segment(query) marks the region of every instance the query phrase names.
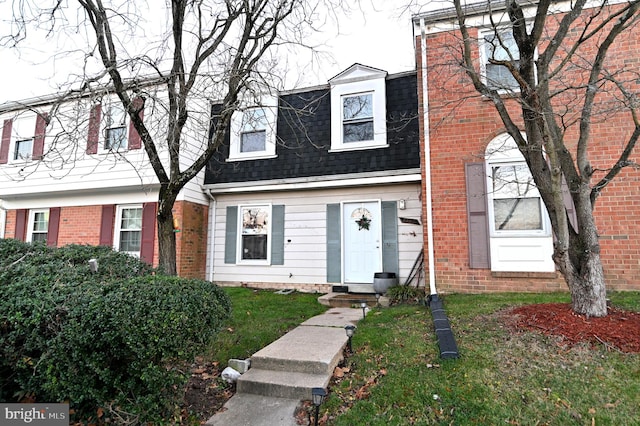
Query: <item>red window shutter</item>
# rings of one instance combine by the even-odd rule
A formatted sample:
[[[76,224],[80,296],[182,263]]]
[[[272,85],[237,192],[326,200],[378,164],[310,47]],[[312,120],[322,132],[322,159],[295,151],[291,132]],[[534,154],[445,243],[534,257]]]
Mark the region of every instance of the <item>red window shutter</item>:
[[[473,269],[485,269],[490,268],[490,257],[488,223],[486,192],[486,185],[485,166],[483,162],[477,163],[469,163],[465,164],[467,203],[468,235],[469,245],[469,267]]]
[[[141,243],[140,258],[149,264],[153,264],[156,220],[156,211],[157,203],[144,203],[143,206],[142,227],[141,236]]]
[[[98,150],[98,147],[100,135],[101,107],[101,104],[97,104],[92,107],[89,115],[88,134],[87,144],[86,151],[87,154],[96,154]]]
[[[33,148],[32,157],[33,159],[38,160],[42,159],[44,152],[44,142],[48,115],[46,112],[41,114],[37,114],[36,119]]]
[[[27,220],[28,214],[28,209],[20,209],[16,211],[15,235],[15,239],[22,241],[25,241],[26,237]]]
[[[142,145],[141,137],[135,128],[133,121],[130,121],[129,126],[129,134],[128,149],[131,150],[140,149]],[[132,102],[135,109],[140,109],[138,115],[141,121],[144,119],[144,99],[140,97],[135,97]]]
[[[11,141],[12,125],[12,119],[8,119],[4,121],[1,141],[0,146],[0,164],[5,164],[8,162],[10,142]]]
[[[51,247],[56,247],[58,238],[61,209],[60,207],[49,208],[49,217],[47,239],[47,245]]]
[[[108,246],[113,246],[113,235],[115,216],[115,205],[103,205],[102,208],[100,235],[99,245]]]

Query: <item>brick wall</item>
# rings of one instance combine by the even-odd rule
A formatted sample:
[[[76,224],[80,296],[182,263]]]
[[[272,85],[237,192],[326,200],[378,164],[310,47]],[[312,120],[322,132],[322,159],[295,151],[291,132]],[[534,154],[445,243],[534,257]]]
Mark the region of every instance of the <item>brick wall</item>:
[[[566,285],[560,274],[492,274],[490,270],[469,268],[469,250],[466,214],[465,163],[482,161],[486,146],[494,137],[505,131],[492,102],[476,94],[469,80],[459,65],[460,42],[458,33],[441,33],[427,36],[427,48],[432,192],[436,283],[439,291],[454,292],[543,291],[566,290]],[[640,289],[640,171],[628,167],[604,191],[597,201],[595,211],[597,226],[601,236],[602,257],[608,288],[619,290]],[[593,123],[591,147],[589,153],[594,169],[604,169],[594,173],[594,184],[614,162],[620,151],[620,147],[631,134],[633,127],[629,114],[612,112]],[[606,62],[609,68],[628,66],[638,68],[639,58],[628,52],[638,52],[640,48],[640,33],[637,28],[630,28],[612,52]],[[417,55],[420,107],[422,112],[422,79],[420,49],[416,49]],[[598,97],[597,107],[607,108],[612,98],[609,94]],[[570,146],[577,133],[574,125],[567,130],[565,140]],[[518,111],[519,106],[516,102],[507,100],[508,109]],[[578,69],[573,69],[571,78],[575,80],[583,78]],[[568,98],[577,94],[568,92],[559,102],[568,102]],[[424,129],[421,128],[422,150],[424,154]],[[425,193],[423,188],[423,208],[426,213]],[[552,20],[547,31],[556,30]],[[425,249],[427,245],[427,231],[424,227]],[[477,30],[472,30],[470,36],[477,38]],[[517,112],[511,116],[518,118],[521,114]],[[640,160],[636,153],[632,159]],[[420,46],[419,36],[416,46]],[[422,163],[424,174],[424,157]]]
[[[6,215],[5,228],[5,232],[4,234],[5,238],[15,238],[16,215],[16,210],[8,210]]]
[[[70,244],[82,244],[95,245],[99,244],[100,236],[100,227],[102,212],[102,206],[84,206],[80,207],[65,207],[61,208],[58,238],[58,246],[62,246]]]
[[[177,267],[178,275],[185,277],[204,279],[206,270],[206,255],[208,212],[208,206],[181,201],[174,205],[174,215],[177,219],[180,232],[176,232],[177,258]]]

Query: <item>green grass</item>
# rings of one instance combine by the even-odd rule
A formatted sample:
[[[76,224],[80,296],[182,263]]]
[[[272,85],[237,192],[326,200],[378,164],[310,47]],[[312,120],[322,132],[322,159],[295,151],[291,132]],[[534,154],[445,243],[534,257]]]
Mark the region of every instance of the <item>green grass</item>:
[[[433,325],[428,308],[416,306],[400,306],[372,311],[359,325],[353,340],[355,354],[346,361],[352,373],[330,389],[330,396],[322,409],[330,425],[555,425],[640,425],[640,356],[636,354],[623,354],[600,347],[579,346],[568,348],[560,345],[556,339],[537,333],[514,333],[504,327],[497,312],[507,307],[524,304],[569,301],[568,294],[544,294],[449,295],[443,298],[461,355],[458,360],[441,360],[433,332]],[[612,304],[640,312],[640,293],[611,293]]]
[[[311,294],[295,293],[288,295],[276,294],[272,291],[262,291],[243,288],[224,288],[232,301],[232,318],[218,335],[205,354],[205,358],[218,361],[221,365],[225,365],[230,358],[245,359],[265,346],[274,341],[309,318],[324,312],[327,308],[317,302],[318,294]]]

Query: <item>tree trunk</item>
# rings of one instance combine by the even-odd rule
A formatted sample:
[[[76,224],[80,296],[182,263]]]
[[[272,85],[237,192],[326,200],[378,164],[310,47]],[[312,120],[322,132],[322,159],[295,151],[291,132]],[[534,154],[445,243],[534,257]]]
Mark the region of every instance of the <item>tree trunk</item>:
[[[172,210],[177,196],[161,188],[159,197],[157,220],[158,245],[159,253],[159,266],[167,275],[177,275],[176,257],[176,238],[174,230],[174,219]]]
[[[570,274],[565,277],[571,293],[572,301],[572,309],[577,313],[585,315],[588,317],[603,317],[607,315],[606,294],[606,289],[603,270],[599,253],[592,252],[584,255],[582,259],[579,274]]]
[[[592,220],[593,216],[586,218],[589,225],[580,227],[580,233],[572,235],[569,250],[562,252],[557,244],[554,252],[554,260],[568,285],[571,295],[573,312],[590,317],[603,317],[607,315],[606,294],[606,287],[600,255],[600,247],[596,227]]]

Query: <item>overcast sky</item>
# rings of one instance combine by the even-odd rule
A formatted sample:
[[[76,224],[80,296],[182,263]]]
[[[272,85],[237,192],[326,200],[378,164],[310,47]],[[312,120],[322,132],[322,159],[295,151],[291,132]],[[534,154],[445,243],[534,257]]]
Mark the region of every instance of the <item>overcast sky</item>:
[[[305,71],[303,81],[298,86],[311,86],[325,83],[330,78],[357,62],[385,70],[392,73],[415,69],[411,20],[411,12],[404,10],[408,0],[361,0],[361,10],[355,10],[348,16],[340,16],[337,28],[328,28],[318,35],[319,41],[324,43],[323,49],[332,57],[324,57],[314,68],[314,72]],[[59,58],[54,62],[50,58],[55,52],[63,50],[67,47],[58,47],[56,43],[39,36],[29,45],[25,45],[18,50],[0,47],[0,103],[25,99],[55,93],[58,86],[69,79],[67,70],[80,69],[83,63],[77,61],[69,63]],[[7,7],[8,2],[0,0],[0,12]],[[1,25],[7,25],[6,21]]]

